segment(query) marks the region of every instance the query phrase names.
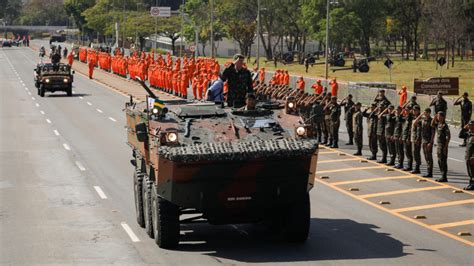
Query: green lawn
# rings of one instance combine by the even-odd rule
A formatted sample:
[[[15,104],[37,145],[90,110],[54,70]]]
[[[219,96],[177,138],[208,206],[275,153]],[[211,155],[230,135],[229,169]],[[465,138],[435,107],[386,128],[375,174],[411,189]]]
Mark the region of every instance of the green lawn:
[[[394,63],[392,71],[392,82],[396,83],[398,88],[405,84],[412,91],[414,79],[426,79],[432,77],[439,77],[440,73],[436,68],[436,63],[433,61],[420,60],[416,61],[411,60],[409,61],[396,60],[392,59]],[[388,69],[383,64],[383,60],[370,62],[370,71],[367,73],[355,73],[351,70],[345,71],[340,71],[333,73],[330,68],[329,77],[337,77],[339,81],[347,82],[352,81],[389,82],[390,82],[390,77]],[[469,92],[470,96],[474,96],[474,61],[455,61],[455,68],[446,69],[446,64],[442,70],[442,76],[447,77],[459,77],[460,83],[460,92]],[[297,75],[302,75],[308,77],[324,77],[325,69],[325,65],[315,65],[309,68],[309,72],[305,73],[304,65],[295,64],[285,65],[279,63],[278,68],[289,70],[290,74]],[[268,70],[274,70],[273,62],[264,63],[264,59],[260,59],[260,66],[264,67]],[[222,63],[229,61],[229,58],[217,58]],[[352,61],[346,62],[346,66],[351,66]],[[322,57],[319,62],[324,62]],[[254,68],[251,64],[249,67]]]

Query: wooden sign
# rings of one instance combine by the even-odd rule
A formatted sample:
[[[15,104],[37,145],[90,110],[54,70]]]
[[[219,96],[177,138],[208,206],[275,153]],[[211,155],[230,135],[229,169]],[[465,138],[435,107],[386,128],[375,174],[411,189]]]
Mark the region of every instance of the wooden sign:
[[[414,92],[418,94],[435,95],[440,91],[445,95],[459,95],[459,77],[440,77],[438,78],[431,78],[426,80],[414,79]]]

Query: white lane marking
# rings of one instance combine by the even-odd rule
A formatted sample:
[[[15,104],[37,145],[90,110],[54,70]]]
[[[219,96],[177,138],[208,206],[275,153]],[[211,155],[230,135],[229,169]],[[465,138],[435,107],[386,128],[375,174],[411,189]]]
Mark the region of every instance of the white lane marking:
[[[465,162],[465,161],[450,157],[448,157],[448,159],[459,162]]]
[[[24,91],[28,91],[28,88],[25,87],[24,89],[26,90]]]
[[[86,170],[84,166],[78,161],[75,162],[75,163],[77,167],[78,167],[80,171],[85,171]]]
[[[86,103],[91,106],[92,106],[92,103],[88,102]]]
[[[32,100],[36,100],[35,97],[31,97]]]
[[[37,103],[35,104],[37,108],[38,107],[41,106]]]
[[[80,96],[79,99],[83,100],[83,98],[84,97]]]
[[[65,143],[63,143],[63,147],[67,150],[70,151],[71,150],[69,146]]]
[[[114,122],[118,121],[117,120],[111,117],[109,117],[110,120]]]
[[[100,113],[103,113],[103,111],[99,109],[95,109]]]
[[[73,90],[72,93],[76,94],[75,93],[77,92]]]
[[[107,197],[103,191],[99,186],[94,186],[94,188],[99,196],[100,196],[101,199],[107,199]]]
[[[134,242],[140,242],[139,238],[136,235],[132,230],[127,223],[123,222],[121,222],[121,225],[131,239],[133,243]]]
[[[31,92],[28,91],[28,95],[31,95]]]
[[[452,140],[450,141],[456,144],[460,144],[459,145],[463,143],[456,141]]]
[[[50,119],[46,119],[46,122],[50,124],[52,123]]]
[[[58,131],[59,130],[53,130],[54,134],[57,136],[59,136],[60,135]]]
[[[45,115],[45,112],[42,110],[39,112],[43,115]]]

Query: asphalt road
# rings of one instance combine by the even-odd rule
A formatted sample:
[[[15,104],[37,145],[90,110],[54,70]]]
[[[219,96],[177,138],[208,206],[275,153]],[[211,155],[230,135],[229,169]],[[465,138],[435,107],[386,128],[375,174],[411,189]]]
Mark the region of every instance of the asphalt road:
[[[474,261],[473,246],[369,204],[359,195],[351,196],[322,179],[311,192],[312,216],[310,237],[305,245],[292,245],[283,243],[260,226],[242,225],[213,226],[207,225],[182,226],[182,241],[178,251],[160,250],[136,223],[133,200],[131,154],[130,148],[126,145],[125,116],[122,110],[127,98],[79,74],[75,76],[74,97],[63,97],[62,93],[48,94],[43,99],[36,94],[32,70],[37,61],[37,53],[27,48],[6,48],[0,50],[0,144],[0,264],[200,264],[277,263],[390,265],[395,264],[467,265]],[[318,168],[321,173],[330,175],[330,180],[348,180],[352,175],[372,177],[379,176],[375,169],[361,169],[361,163],[348,155],[342,156],[337,151],[323,150]],[[461,187],[467,183],[463,152],[454,142],[450,154],[450,185]],[[441,214],[439,224],[460,220],[469,221],[474,219],[473,204],[464,204]],[[366,187],[372,193],[383,193],[392,187],[405,188],[413,184],[405,183],[409,178],[391,180],[386,184]],[[439,190],[425,190],[424,198],[460,200],[451,195],[436,194]],[[402,200],[400,207],[419,205],[420,196],[410,195]],[[466,201],[472,199],[472,195],[463,193]],[[353,152],[342,144],[341,151]],[[472,244],[472,237],[465,240]]]

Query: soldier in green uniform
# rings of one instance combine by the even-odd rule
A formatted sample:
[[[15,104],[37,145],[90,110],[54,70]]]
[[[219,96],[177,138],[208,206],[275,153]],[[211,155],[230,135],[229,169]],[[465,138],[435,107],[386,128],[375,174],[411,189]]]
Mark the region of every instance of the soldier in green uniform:
[[[353,128],[354,141],[356,145],[357,149],[357,152],[353,155],[362,155],[363,139],[363,114],[361,108],[361,103],[359,102],[354,105],[353,118],[353,124],[352,128]]]
[[[402,136],[403,144],[404,142],[405,155],[407,159],[407,167],[402,169],[405,171],[412,171],[413,159],[412,147],[411,138],[411,133],[413,118],[413,114],[411,109],[410,108],[412,107],[407,106],[406,108],[406,112],[405,121],[406,121],[403,126]]]
[[[464,128],[468,130],[467,134],[467,142],[465,156],[466,163],[468,174],[470,178],[469,183],[470,184],[463,189],[468,190],[474,190],[474,121],[471,120]]]
[[[443,95],[439,90],[437,94],[437,95],[432,101],[430,104],[430,108],[432,106],[434,106],[434,113],[437,114],[439,113],[437,112],[443,112],[446,116],[447,108],[447,103],[445,99],[444,100]]]
[[[228,87],[227,102],[229,107],[239,108],[245,105],[245,96],[249,93],[253,93],[253,89],[251,73],[248,69],[244,68],[244,55],[237,54],[233,56],[234,62],[227,67],[223,72],[222,76],[224,81],[228,81]]]
[[[422,115],[421,127],[422,147],[425,160],[427,164],[427,174],[423,175],[423,177],[432,177],[433,169],[433,157],[432,152],[434,139],[435,131],[431,124],[432,122],[431,109],[427,107]],[[419,118],[416,119],[419,120]]]
[[[354,102],[352,101],[352,97],[353,98],[351,94],[349,94],[348,97],[343,100],[339,105],[344,106],[344,119],[346,123],[346,128],[348,133],[349,139],[348,143],[345,144],[347,145],[353,145],[353,127],[352,129],[353,123],[352,118],[354,109],[352,107],[354,106]]]
[[[332,143],[331,148],[338,148],[338,143],[339,137],[338,133],[340,125],[341,108],[339,104],[337,102],[337,97],[332,95],[331,100],[329,107],[330,111],[330,126],[331,136],[332,138],[330,142]]]
[[[323,144],[327,146],[329,146],[331,145],[330,140],[331,136],[330,135],[330,111],[328,107],[330,98],[331,98],[331,93],[327,92],[322,101],[322,104],[324,112],[323,132]]]
[[[442,182],[448,182],[447,175],[448,168],[447,164],[448,152],[448,147],[451,137],[449,127],[445,121],[445,113],[440,110],[432,121],[432,127],[436,127],[437,155],[438,159],[438,163],[442,176],[435,181]]]
[[[408,108],[412,110],[415,106],[419,106],[419,104],[417,102],[417,98],[416,96],[412,96],[410,99],[410,101],[405,104],[403,108],[405,109]]]
[[[385,122],[385,133],[384,133],[386,141],[387,148],[390,155],[390,161],[386,164],[390,166],[391,166],[395,165],[396,153],[395,142],[393,138],[394,131],[395,127],[395,116],[394,111],[395,113],[394,107],[393,105],[389,105],[389,107],[384,110],[380,115],[379,113],[379,120],[383,115]]]
[[[454,102],[454,105],[459,105],[461,108],[461,128],[466,132],[464,128],[468,124],[471,119],[472,115],[472,103],[469,99],[469,95],[466,91],[463,95]],[[467,143],[467,138],[463,138],[463,143],[459,145],[461,147],[465,147]]]
[[[420,116],[420,107],[421,106],[417,105],[413,107],[413,115],[416,119],[413,121],[411,133],[411,140],[414,162],[415,160],[415,169],[410,173],[415,174],[419,174],[420,172],[421,158],[422,128],[422,123],[421,119],[423,115],[421,114]]]
[[[370,113],[367,113],[368,109],[364,110],[363,115],[363,116],[367,118],[368,135],[369,143],[369,148],[371,152],[371,156],[366,159],[370,160],[376,160],[377,158],[376,156],[378,151],[377,142],[377,134],[376,136],[377,123],[378,113],[377,112],[378,108],[375,103],[372,103],[370,110]]]
[[[374,103],[377,105],[382,105],[386,107],[388,107],[391,103],[387,98],[385,95],[385,89],[384,91],[383,89],[378,91],[378,94],[374,100]]]
[[[405,122],[405,118],[402,113],[402,107],[398,106],[396,110],[395,121],[395,125],[393,137],[393,140],[395,144],[397,156],[398,158],[398,164],[394,168],[401,169],[403,168],[404,160],[404,148],[402,136],[403,130],[403,126]]]
[[[377,118],[376,134],[378,143],[378,146],[382,152],[382,159],[377,162],[382,163],[387,163],[387,144],[386,140],[385,131],[386,119],[384,115],[383,115],[386,109],[387,109],[385,105],[381,104],[380,104],[378,108],[379,108]]]

